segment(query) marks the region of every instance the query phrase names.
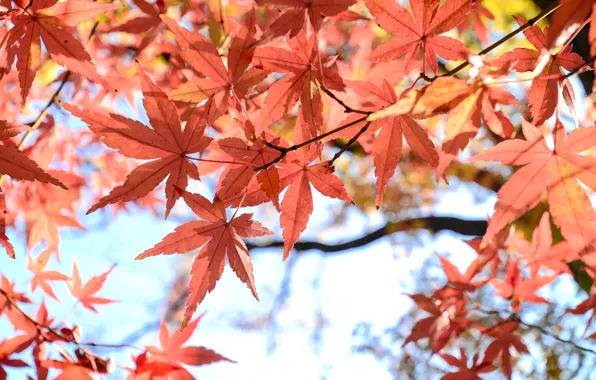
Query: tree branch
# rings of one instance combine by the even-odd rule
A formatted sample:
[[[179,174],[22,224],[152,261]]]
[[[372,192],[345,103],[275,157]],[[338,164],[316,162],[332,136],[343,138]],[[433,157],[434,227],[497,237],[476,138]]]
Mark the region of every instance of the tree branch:
[[[315,241],[300,241],[295,244],[294,250],[298,252],[312,250],[319,250],[326,254],[337,253],[347,250],[362,247],[397,232],[404,232],[422,229],[435,233],[443,231],[448,231],[467,236],[482,236],[486,233],[487,224],[487,220],[470,220],[444,216],[429,216],[404,220],[397,222],[389,222],[384,226],[359,238],[341,243],[333,244],[327,244]],[[262,244],[247,242],[246,244],[249,250],[253,250],[267,248],[277,248],[285,246],[283,241],[273,241]]]

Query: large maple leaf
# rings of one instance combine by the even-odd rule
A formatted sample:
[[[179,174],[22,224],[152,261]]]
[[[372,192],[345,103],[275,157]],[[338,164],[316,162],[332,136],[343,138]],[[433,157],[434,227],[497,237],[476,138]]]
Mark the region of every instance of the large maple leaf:
[[[514,173],[499,191],[494,213],[488,225],[487,231],[483,239],[485,245],[501,230],[508,224],[514,221],[539,203],[542,194],[546,189],[548,202],[553,219],[572,249],[576,252],[593,246],[596,238],[596,214],[586,193],[577,180],[596,192],[596,158],[579,155],[596,144],[596,127],[577,128],[567,136],[565,129],[558,120],[554,127],[554,150],[549,148],[544,137],[534,125],[522,120],[522,130],[527,141],[517,139],[505,141],[472,157],[471,160],[495,161],[510,165],[525,165]]]
[[[258,299],[257,291],[254,283],[253,268],[248,250],[241,237],[249,238],[271,234],[273,233],[258,222],[251,220],[252,214],[244,214],[227,221],[225,205],[217,199],[212,203],[199,194],[194,194],[178,189],[187,204],[202,220],[186,223],[176,228],[175,232],[168,235],[154,247],[143,252],[137,259],[160,255],[169,255],[177,253],[185,253],[195,249],[201,249],[194,262],[191,271],[190,296],[184,318],[183,325],[187,324],[199,303],[205,298],[206,294],[214,289],[223,272],[226,256],[231,267],[241,281],[245,283],[254,296]]]
[[[232,38],[226,68],[215,46],[208,40],[198,33],[189,31],[180,27],[176,21],[164,15],[162,19],[169,29],[175,36],[180,46],[185,50],[180,53],[183,59],[199,73],[207,77],[196,78],[184,83],[168,94],[172,100],[195,103],[199,103],[213,95],[216,100],[217,107],[222,115],[227,110],[228,104],[233,106],[237,104],[237,100],[244,99],[248,91],[267,77],[267,73],[253,67],[249,68],[255,48],[255,13],[250,11],[246,23],[241,29],[239,33]]]
[[[556,54],[549,56],[548,60],[538,77],[533,80],[528,95],[528,100],[531,108],[532,124],[541,125],[554,114],[559,98],[559,86],[564,81],[553,74],[563,74],[562,68],[571,71],[580,68],[584,63],[582,57],[572,51],[572,46],[568,45]],[[537,50],[522,48],[516,48],[504,54],[497,59],[490,63],[496,66],[507,66],[518,72],[533,71],[547,48],[547,35],[537,25],[529,27],[523,32],[527,39]],[[524,25],[527,21],[520,17],[515,17],[519,24]],[[550,77],[544,79],[540,76]]]
[[[335,58],[322,56],[317,48],[318,41],[316,35],[312,34],[309,39],[302,30],[296,37],[286,40],[290,50],[272,46],[260,47],[254,52],[253,65],[268,72],[286,73],[286,75],[271,86],[260,114],[260,118],[256,123],[256,135],[259,136],[261,131],[270,124],[289,112],[299,99],[302,106],[300,110],[307,127],[305,139],[316,136],[322,130],[322,116],[323,106],[319,90],[314,88],[317,82],[332,90],[343,91],[345,84],[337,72],[329,67],[334,63]]]
[[[468,49],[458,40],[440,35],[454,28],[466,20],[467,16],[473,8],[474,0],[448,0],[440,7],[440,0],[409,0],[413,12],[411,13],[393,0],[368,0],[364,2],[381,28],[395,35],[393,38],[383,43],[374,50],[370,58],[374,62],[397,59],[405,55],[405,72],[409,71],[417,60],[421,50],[424,63],[435,73],[438,68],[438,55],[443,58],[453,60],[466,60],[469,53]]]
[[[96,71],[89,55],[79,41],[73,37],[71,31],[72,27],[108,11],[120,8],[119,4],[110,4],[87,0],[70,0],[63,2],[57,2],[57,0],[39,0],[29,2],[30,6],[23,6],[21,11],[11,19],[13,26],[0,44],[0,51],[18,42],[17,65],[21,90],[22,104],[24,104],[38,69],[41,63],[41,42],[42,40],[49,55],[58,63],[72,71],[82,75],[97,83],[106,84]]]
[[[207,123],[208,108],[203,107],[194,112],[183,131],[175,105],[160,88],[155,85],[140,66],[138,66],[144,96],[143,103],[153,130],[138,122],[116,114],[105,115],[81,110],[71,104],[63,104],[64,108],[87,123],[92,131],[101,137],[104,144],[111,148],[118,149],[120,153],[130,158],[145,159],[154,159],[133,170],[122,185],[115,188],[106,196],[102,198],[88,210],[88,214],[106,206],[121,201],[132,201],[147,195],[169,175],[165,188],[166,198],[166,219],[179,196],[174,186],[185,189],[189,178],[200,179],[197,167],[187,155],[202,152],[209,144],[212,139],[202,136]]]

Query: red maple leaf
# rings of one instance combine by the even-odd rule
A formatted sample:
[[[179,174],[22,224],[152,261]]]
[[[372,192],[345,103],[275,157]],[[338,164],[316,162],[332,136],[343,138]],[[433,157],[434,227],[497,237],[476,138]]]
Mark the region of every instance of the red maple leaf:
[[[300,31],[295,38],[291,38],[286,40],[290,50],[272,46],[260,47],[254,51],[253,65],[268,72],[287,73],[283,78],[275,82],[270,88],[263,108],[260,113],[260,119],[255,123],[257,137],[270,124],[289,112],[300,98],[301,104],[300,111],[307,128],[302,138],[307,139],[318,135],[322,128],[322,115],[323,107],[319,90],[313,87],[318,83],[332,90],[343,91],[345,84],[337,72],[329,67],[335,62],[335,57],[327,57],[321,54],[318,49],[318,41],[315,34],[311,34],[309,39],[305,33]]]
[[[522,258],[527,261],[532,276],[537,276],[541,267],[545,267],[553,271],[557,274],[566,273],[572,275],[571,271],[567,263],[579,258],[570,248],[568,242],[564,241],[558,243],[552,247],[552,233],[549,220],[549,213],[547,212],[542,215],[539,224],[533,233],[531,242],[514,235],[509,238],[509,243],[511,247],[517,250]]]
[[[431,314],[431,316],[418,320],[412,329],[411,333],[405,340],[403,344],[404,346],[410,342],[415,342],[423,338],[429,338],[431,348],[433,353],[440,351],[449,341],[452,335],[458,335],[467,329],[471,323],[467,319],[468,312],[465,306],[464,294],[462,290],[446,286],[436,291],[429,297],[419,294],[413,295],[409,295],[414,301],[419,308]]]
[[[17,353],[24,350],[23,343],[23,336],[17,336],[11,338],[5,339],[0,342],[0,380],[7,380],[8,375],[6,371],[3,367],[8,367],[19,368],[28,367],[27,363],[19,359],[11,359],[10,356],[15,353]]]
[[[109,274],[116,267],[113,265],[105,272],[98,276],[94,276],[87,282],[83,285],[81,280],[79,271],[75,261],[73,267],[72,284],[67,284],[72,295],[86,308],[97,313],[98,313],[93,304],[107,304],[116,302],[112,300],[95,296],[98,291],[100,291]]]
[[[455,288],[465,291],[474,291],[477,287],[481,286],[486,282],[482,281],[471,281],[479,272],[482,269],[481,264],[483,261],[481,256],[478,257],[469,265],[464,274],[461,273],[458,268],[454,265],[446,258],[442,256],[438,256],[447,278],[449,284]]]
[[[133,120],[114,114],[106,115],[80,110],[71,104],[63,104],[64,108],[87,123],[92,131],[100,136],[105,144],[111,148],[118,149],[120,153],[128,157],[142,159],[154,159],[133,170],[122,185],[115,188],[88,210],[87,215],[110,204],[122,201],[132,201],[147,195],[169,175],[166,185],[166,219],[179,196],[174,186],[185,189],[189,178],[200,179],[198,169],[187,155],[202,152],[209,144],[211,139],[203,136],[209,114],[205,106],[195,111],[183,131],[174,101],[168,99],[165,93],[151,81],[142,68],[138,65],[144,96],[143,103],[153,129]]]
[[[18,42],[19,46],[17,57],[17,68],[19,72],[19,81],[21,88],[22,105],[24,105],[37,71],[41,63],[41,42],[42,40],[47,51],[54,61],[77,73],[103,85],[107,85],[102,78],[98,75],[89,55],[79,41],[72,36],[71,29],[79,24],[107,11],[118,9],[121,5],[115,4],[109,4],[88,0],[70,0],[63,2],[57,2],[57,0],[40,0],[29,2],[30,6],[24,6],[20,12],[12,17],[13,26],[0,43],[1,50]]]
[[[40,365],[49,369],[57,369],[61,371],[55,380],[69,380],[73,379],[82,380],[93,380],[92,374],[106,374],[111,372],[113,368],[113,364],[110,359],[106,359],[96,356],[89,352],[78,349],[75,352],[75,356],[74,360],[61,353],[64,361],[50,359],[42,360]]]
[[[195,260],[191,270],[190,294],[183,322],[183,326],[187,324],[198,305],[205,297],[207,293],[212,291],[223,272],[226,256],[231,267],[241,281],[245,283],[254,296],[258,299],[257,291],[254,283],[253,268],[248,250],[241,237],[249,238],[271,234],[273,233],[258,222],[251,220],[252,214],[244,214],[227,220],[224,204],[217,198],[212,203],[199,194],[194,194],[178,189],[187,204],[201,220],[187,223],[178,227],[153,248],[146,250],[136,258],[138,259],[165,254],[185,253],[194,249],[201,249]]]
[[[438,166],[439,158],[434,145],[427,133],[411,116],[405,115],[394,115],[375,119],[365,133],[375,135],[371,153],[373,159],[377,181],[376,204],[378,208],[382,204],[384,193],[390,180],[393,176],[400,160],[402,152],[403,138],[407,141],[411,149],[429,164],[434,167]],[[383,81],[382,89],[372,83],[357,81],[351,81],[347,84],[361,96],[371,101],[374,106],[364,108],[369,108],[373,111],[379,110],[397,102],[398,98],[393,88],[387,81]],[[350,138],[363,126],[363,123],[355,125],[341,132],[338,136]]]
[[[582,57],[572,51],[570,44],[554,55],[550,55],[547,62],[538,77],[534,79],[528,94],[528,98],[531,109],[532,123],[538,126],[542,124],[554,114],[559,98],[559,84],[564,80],[552,76],[556,74],[563,74],[562,68],[571,71],[580,68],[584,63]],[[515,48],[490,63],[496,66],[507,66],[516,71],[523,72],[534,70],[543,53],[547,48],[547,36],[538,26],[534,25],[524,30],[524,34],[530,43],[535,46],[537,50],[522,48]],[[520,17],[515,18],[521,26],[527,21]],[[541,78],[542,75],[551,78]]]
[[[189,80],[168,94],[172,100],[195,103],[199,103],[213,95],[218,111],[217,117],[227,111],[228,104],[241,108],[237,101],[244,98],[250,89],[268,77],[266,73],[254,67],[248,68],[251,62],[255,48],[255,12],[250,12],[245,25],[241,28],[240,32],[232,38],[227,63],[227,70],[214,44],[198,33],[189,31],[180,27],[177,22],[165,15],[161,16],[163,21],[175,36],[178,43],[184,50],[181,54],[182,58],[198,72],[206,77]]]
[[[353,0],[257,0],[258,5],[267,5],[280,6],[289,9],[279,17],[269,26],[269,30],[272,36],[280,36],[284,35],[290,31],[290,38],[295,36],[305,27],[306,15],[316,30],[320,30],[322,24],[323,18],[338,15],[357,1]]]
[[[107,32],[122,32],[134,34],[139,34],[144,33],[144,36],[137,46],[138,52],[140,52],[146,48],[155,38],[161,31],[163,27],[161,22],[160,13],[165,11],[165,4],[162,2],[155,5],[149,3],[144,0],[133,0],[133,2],[143,14],[150,17],[136,17],[129,19],[121,25],[112,28]],[[133,13],[131,9],[130,13]]]
[[[221,199],[226,200],[240,194],[249,185],[255,174],[260,187],[277,208],[279,208],[278,197],[281,190],[279,175],[277,167],[273,165],[256,173],[254,168],[266,165],[279,157],[280,152],[266,145],[264,138],[259,138],[252,142],[247,142],[239,138],[233,137],[218,140],[217,145],[220,150],[239,162],[244,164],[232,164],[221,176],[222,180],[219,185],[217,192]],[[280,139],[277,138],[269,143],[278,146]]]
[[[313,211],[313,203],[311,185],[322,194],[332,198],[343,200],[347,202],[352,202],[351,198],[346,191],[340,178],[333,174],[333,170],[326,162],[312,165],[310,164],[318,154],[318,148],[311,148],[310,150],[300,149],[288,158],[288,163],[281,166],[279,170],[280,174],[281,189],[288,187],[282,202],[280,221],[284,243],[283,260],[287,259],[291,250],[301,234],[306,228],[309,218]]]
[[[147,374],[151,376],[169,376],[172,378],[189,379],[195,379],[182,365],[197,366],[205,365],[221,361],[235,362],[209,349],[202,346],[183,346],[193,334],[202,316],[201,316],[188,324],[183,330],[177,328],[174,333],[170,335],[166,323],[162,320],[160,327],[159,338],[160,347],[150,346],[146,346],[146,352],[137,357],[134,373],[138,375]]]
[[[9,257],[14,259],[16,254],[14,248],[10,242],[6,233],[6,215],[8,212],[6,205],[6,202],[4,194],[0,189],[0,243],[4,248]],[[0,313],[2,308],[0,306]]]
[[[491,363],[499,356],[501,356],[501,362],[503,367],[503,371],[509,379],[511,379],[512,373],[512,369],[510,348],[513,347],[519,354],[527,354],[529,351],[519,335],[515,334],[519,327],[519,323],[515,321],[500,323],[496,326],[485,329],[484,333],[496,339],[487,347],[484,357],[484,360]]]
[[[463,348],[460,348],[460,357],[459,359],[449,354],[443,353],[439,354],[449,365],[460,368],[458,372],[449,373],[443,376],[440,380],[483,380],[479,375],[480,374],[494,371],[497,367],[492,364],[492,360],[488,360],[486,357],[481,362],[478,354],[474,355],[471,367],[468,367],[468,358]]]
[[[536,291],[554,281],[558,276],[553,276],[543,277],[537,276],[529,278],[523,278],[520,270],[518,266],[517,260],[511,257],[507,265],[506,272],[506,276],[505,280],[494,278],[490,280],[490,284],[495,288],[498,296],[506,299],[511,300],[511,306],[515,312],[519,312],[521,307],[521,302],[540,303],[548,303],[547,300],[535,294]]]
[[[438,55],[446,59],[455,60],[466,60],[469,54],[468,49],[458,40],[440,35],[454,28],[465,21],[474,4],[474,0],[448,0],[440,7],[440,0],[410,0],[412,14],[393,0],[367,0],[366,5],[381,28],[395,35],[393,38],[383,43],[375,49],[369,59],[374,62],[398,59],[405,55],[405,71],[409,73],[421,52],[423,62],[435,73],[438,68]]]
[[[31,303],[31,301],[24,293],[18,292],[14,289],[14,283],[11,283],[5,275],[0,275],[0,287],[12,300],[16,302]],[[6,298],[3,294],[0,294],[0,315],[5,308],[10,309],[12,305]]]
[[[577,128],[568,135],[558,119],[554,127],[554,151],[549,148],[542,134],[534,125],[522,120],[522,128],[526,141],[517,139],[505,141],[472,157],[471,160],[497,161],[509,165],[526,165],[514,173],[498,192],[498,200],[495,206],[495,212],[489,223],[487,231],[483,239],[484,244],[488,243],[499,231],[539,203],[542,194],[546,189],[547,197],[554,223],[558,226],[573,251],[578,252],[594,245],[595,237],[596,214],[585,191],[577,180],[579,180],[594,191],[596,187],[594,176],[596,172],[596,159],[578,154],[596,145],[596,128]]]

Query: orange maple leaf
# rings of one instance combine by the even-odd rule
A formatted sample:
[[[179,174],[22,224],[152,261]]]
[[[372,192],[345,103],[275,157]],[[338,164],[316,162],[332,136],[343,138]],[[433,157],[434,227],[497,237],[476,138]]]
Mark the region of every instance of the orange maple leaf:
[[[184,327],[190,320],[199,303],[205,298],[206,294],[214,289],[223,272],[226,256],[230,266],[241,281],[245,283],[258,301],[258,295],[254,281],[253,268],[248,250],[241,237],[249,238],[271,234],[273,233],[258,222],[251,220],[252,214],[244,214],[227,220],[224,204],[217,198],[212,203],[199,194],[193,194],[178,188],[179,192],[187,204],[202,220],[186,223],[176,228],[175,232],[169,234],[158,244],[140,254],[137,259],[160,255],[169,255],[177,253],[185,253],[195,249],[202,248],[195,260],[191,270],[190,294],[183,322]]]
[[[88,210],[88,214],[106,206],[121,201],[132,201],[147,195],[169,175],[165,190],[166,194],[166,219],[179,196],[174,186],[185,189],[189,178],[200,179],[197,167],[187,155],[202,152],[212,140],[203,136],[207,121],[209,109],[206,105],[195,111],[183,131],[174,101],[168,99],[165,93],[151,81],[142,68],[138,65],[144,96],[143,103],[153,129],[149,128],[142,124],[116,114],[105,115],[81,110],[71,104],[63,104],[64,108],[87,123],[92,131],[102,137],[102,141],[108,146],[119,150],[124,156],[140,159],[154,159],[133,170],[122,185],[115,188]]]
[[[107,85],[97,72],[89,55],[79,41],[73,37],[69,29],[102,13],[120,8],[119,4],[110,4],[87,0],[70,0],[63,2],[41,0],[33,1],[18,14],[11,19],[13,26],[0,43],[1,50],[18,42],[17,65],[23,107],[37,71],[41,63],[41,41],[43,40],[46,49],[53,60],[71,70],[105,86]]]
[[[474,1],[470,0],[448,0],[440,7],[440,0],[410,0],[412,14],[393,0],[367,0],[366,5],[381,28],[395,35],[394,37],[378,46],[371,55],[370,60],[374,62],[398,59],[405,55],[405,70],[407,74],[418,59],[420,51],[422,51],[423,60],[430,68],[432,72],[436,72],[438,68],[438,60],[437,55],[450,60],[466,60],[470,53],[461,41],[440,35],[454,28],[466,20],[473,7]]]
[[[526,165],[514,173],[499,191],[494,213],[489,224],[482,243],[487,244],[499,231],[539,203],[542,193],[546,190],[551,213],[555,224],[561,229],[561,233],[575,252],[592,247],[595,241],[596,214],[585,191],[581,186],[578,180],[595,191],[596,158],[579,155],[596,144],[596,127],[577,128],[568,135],[558,119],[554,127],[555,150],[549,149],[542,134],[534,125],[522,120],[522,128],[526,141],[517,139],[505,141],[472,157],[471,160],[496,161],[510,165]]]

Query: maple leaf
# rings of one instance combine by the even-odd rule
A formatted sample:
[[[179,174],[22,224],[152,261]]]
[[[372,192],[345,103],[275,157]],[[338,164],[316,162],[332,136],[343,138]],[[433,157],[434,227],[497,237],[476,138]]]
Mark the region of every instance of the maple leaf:
[[[550,55],[547,62],[538,77],[533,80],[528,94],[528,98],[531,110],[532,124],[541,125],[552,116],[558,103],[559,93],[559,84],[563,80],[552,76],[555,74],[564,74],[562,68],[572,71],[582,66],[584,62],[580,56],[572,51],[572,45],[565,47],[556,54]],[[524,34],[530,43],[535,46],[537,50],[522,48],[517,48],[492,61],[492,65],[503,67],[507,66],[518,72],[524,72],[534,70],[543,53],[547,48],[547,36],[538,26],[534,25],[524,30]],[[519,25],[526,24],[525,19],[515,16]],[[553,77],[544,79],[540,76],[550,76]]]
[[[429,338],[431,348],[433,353],[440,351],[449,341],[452,335],[458,335],[469,327],[470,323],[467,319],[467,311],[465,307],[464,293],[460,290],[446,286],[436,291],[429,297],[419,294],[409,295],[419,308],[431,314],[431,316],[422,319],[416,322],[410,334],[404,341],[403,346],[411,342],[415,342],[423,338]]]
[[[0,189],[0,243],[4,248],[6,252],[9,257],[14,259],[16,254],[14,248],[10,242],[6,233],[6,214],[8,213],[4,194]],[[0,306],[0,311],[2,309]]]
[[[536,276],[529,278],[522,278],[521,272],[518,266],[517,260],[510,258],[506,269],[506,276],[505,280],[494,278],[490,280],[490,284],[494,287],[499,297],[511,300],[511,305],[515,312],[520,312],[521,301],[535,303],[548,303],[547,300],[535,294],[536,291],[549,284],[557,278],[557,275],[544,277]]]
[[[155,360],[153,357],[149,356],[147,351],[137,356],[133,356],[133,360],[136,368],[125,368],[129,373],[125,380],[146,380],[157,379],[169,375],[176,376],[178,372],[189,372],[185,369],[177,365],[173,365],[163,361],[158,356]]]
[[[491,13],[489,9],[484,6],[481,1],[477,1],[473,7],[472,11],[468,15],[467,22],[460,24],[457,28],[459,32],[464,32],[467,28],[472,28],[476,36],[481,42],[485,44],[489,44],[489,29],[486,22],[482,18],[484,17],[491,20],[495,20],[495,16]]]
[[[195,378],[181,365],[200,366],[205,365],[220,361],[235,362],[213,351],[202,346],[183,346],[193,334],[202,316],[200,316],[188,324],[183,330],[177,329],[171,336],[164,320],[160,323],[159,339],[160,347],[150,346],[146,347],[146,352],[137,357],[137,367],[134,371],[135,374],[144,374],[148,372],[153,376],[171,376],[172,378],[191,379]]]
[[[342,180],[333,174],[333,170],[326,162],[310,165],[318,153],[316,147],[308,150],[302,149],[288,159],[288,163],[279,168],[281,189],[288,187],[281,205],[280,223],[283,230],[284,247],[283,258],[285,260],[306,227],[313,210],[313,203],[311,185],[323,195],[348,202],[353,202],[345,189]]]
[[[376,204],[378,208],[382,204],[384,193],[390,180],[393,176],[401,157],[404,136],[413,151],[433,167],[438,166],[439,158],[434,145],[427,133],[410,115],[394,115],[377,119],[372,122],[367,132],[372,134],[379,131],[374,140],[371,152],[375,169],[377,180]],[[374,110],[381,109],[397,102],[398,98],[393,88],[387,81],[383,81],[382,89],[371,83],[356,81],[350,81],[348,86],[362,96],[374,100]],[[361,126],[357,124],[341,133],[342,137],[351,137]]]
[[[15,147],[4,145],[0,145],[0,175],[7,175],[15,179],[44,182],[66,189],[68,188],[58,180],[47,173],[38,166],[36,162],[27,157],[24,153]],[[22,132],[30,129],[18,124],[0,120],[0,141],[9,139],[16,136]]]
[[[525,165],[514,173],[498,192],[498,198],[495,208],[495,212],[488,225],[487,231],[483,239],[484,244],[488,243],[499,231],[539,203],[542,193],[546,190],[551,213],[554,222],[560,229],[572,250],[576,252],[594,245],[596,214],[585,192],[577,180],[579,180],[594,191],[596,187],[594,176],[596,172],[596,159],[578,154],[596,145],[596,127],[577,128],[568,135],[558,119],[554,127],[554,150],[549,149],[542,134],[534,125],[522,120],[522,130],[526,140],[507,140],[470,158],[471,160],[496,161],[510,165]]]
[[[458,268],[454,265],[446,258],[442,256],[438,256],[444,271],[447,276],[448,283],[455,288],[465,291],[473,291],[478,287],[483,285],[484,281],[472,281],[473,277],[482,269],[479,265],[482,261],[480,256],[473,261],[464,274],[461,273]]]
[[[585,21],[596,2],[592,0],[584,0],[580,1],[572,0],[560,0],[559,2],[560,6],[553,15],[550,25],[550,27],[546,41],[547,48],[550,49],[556,42],[559,46],[566,42],[570,34],[576,30]],[[561,36],[566,38],[562,41],[558,41]]]
[[[41,42],[42,40],[47,51],[54,61],[74,72],[82,75],[97,83],[107,86],[104,80],[100,77],[91,61],[91,58],[79,41],[74,38],[70,31],[73,27],[98,15],[122,7],[117,4],[110,4],[87,0],[71,0],[57,3],[57,0],[49,0],[45,1],[32,1],[31,6],[23,7],[21,11],[11,19],[13,26],[0,43],[0,49],[18,43],[17,66],[21,91],[22,106],[24,106],[30,89],[41,62]]]
[[[163,2],[156,6],[147,2],[144,0],[133,0],[133,2],[143,13],[150,17],[136,17],[128,20],[122,24],[112,28],[107,32],[123,32],[133,34],[137,34],[146,33],[139,43],[137,49],[138,52],[143,51],[155,38],[163,28],[161,22],[160,13],[165,11]]]
[[[575,256],[569,247],[568,242],[564,241],[558,243],[552,247],[552,233],[549,220],[549,213],[545,212],[541,218],[539,224],[533,233],[531,242],[514,235],[509,238],[509,244],[518,251],[521,257],[527,261],[532,276],[537,276],[539,269],[543,266],[554,271],[557,274],[565,273],[573,275],[567,263],[579,258]]]
[[[590,311],[591,313],[589,320],[586,324],[586,328],[584,332],[584,335],[590,325],[596,320],[596,292],[591,292],[590,296],[579,304],[574,308],[566,310],[566,314],[582,315]]]
[[[240,280],[245,283],[258,301],[258,296],[254,281],[253,268],[248,250],[241,237],[248,238],[267,235],[273,233],[258,222],[251,220],[253,214],[244,214],[227,220],[224,204],[217,198],[212,203],[199,194],[194,194],[178,189],[186,203],[201,220],[187,223],[176,228],[175,232],[169,234],[158,244],[140,254],[136,259],[142,259],[153,256],[188,252],[194,249],[201,249],[194,262],[191,271],[190,294],[183,322],[183,326],[187,325],[198,305],[205,297],[207,293],[212,291],[223,272],[226,256],[229,264]]]
[[[222,174],[222,180],[217,191],[219,197],[224,200],[229,199],[241,193],[250,183],[255,174],[260,187],[277,208],[279,208],[278,197],[281,190],[278,169],[273,165],[256,173],[254,168],[263,166],[271,162],[279,157],[280,152],[266,145],[264,139],[260,138],[250,143],[238,138],[230,137],[218,140],[217,144],[220,150],[235,159],[247,164],[245,165],[239,165],[233,164],[231,168]],[[271,141],[269,144],[278,145],[280,139],[278,138]]]
[[[440,0],[409,0],[413,12],[411,13],[393,0],[367,0],[365,3],[378,24],[382,28],[396,36],[376,47],[369,59],[374,62],[393,60],[400,58],[405,55],[405,73],[409,72],[418,58],[421,50],[424,62],[434,74],[438,68],[438,55],[445,59],[456,60],[466,60],[469,54],[468,49],[458,40],[440,35],[454,28],[466,20],[467,16],[473,8],[474,0],[448,0],[440,7]]]
[[[343,91],[345,84],[337,72],[329,67],[334,63],[335,58],[322,56],[317,48],[318,41],[315,34],[311,34],[310,38],[301,30],[295,37],[286,40],[289,50],[271,46],[260,47],[254,51],[253,65],[268,72],[287,73],[284,77],[273,84],[270,88],[263,108],[260,113],[260,118],[255,124],[257,137],[270,124],[289,112],[300,98],[302,107],[299,109],[308,128],[304,136],[305,139],[318,135],[322,128],[322,100],[318,89],[313,89],[317,82],[331,90]]]
[[[492,363],[500,355],[503,367],[503,371],[508,378],[511,379],[512,373],[511,356],[510,349],[511,347],[515,348],[518,353],[523,354],[530,353],[520,336],[515,333],[519,327],[519,323],[515,321],[509,321],[511,322],[501,323],[494,327],[488,328],[483,332],[496,339],[487,347],[484,356],[484,360]]]
[[[516,133],[512,123],[502,111],[497,109],[498,104],[509,105],[520,104],[507,90],[493,86],[489,86],[480,80],[470,82],[451,77],[439,77],[428,86],[419,91],[411,90],[404,93],[401,98],[385,108],[377,111],[370,115],[368,120],[375,120],[389,116],[410,115],[414,118],[427,118],[448,112],[445,128],[445,138],[442,145],[442,149],[437,166],[437,178],[444,175],[451,162],[459,152],[464,149],[472,138],[476,136],[482,125],[482,119],[493,133],[504,138],[512,138]]]
[[[77,348],[75,352],[75,358],[70,358],[61,353],[64,361],[50,359],[42,360],[41,365],[46,368],[51,369],[57,369],[61,371],[55,380],[68,380],[72,379],[93,380],[91,374],[95,373],[102,374],[106,374],[112,372],[113,364],[110,359],[106,359],[96,356],[89,352]]]
[[[253,67],[248,70],[255,48],[255,16],[254,11],[249,13],[246,23],[237,35],[232,38],[228,58],[228,70],[224,65],[222,59],[214,45],[200,34],[191,32],[180,27],[176,21],[164,15],[161,16],[163,21],[175,36],[177,41],[185,49],[181,54],[182,58],[198,72],[208,77],[190,80],[168,94],[172,100],[195,103],[199,103],[211,96],[215,97],[219,114],[223,114],[227,110],[228,104],[236,105],[238,99],[244,99],[249,90],[267,77],[266,73]]]
[[[81,280],[79,271],[75,261],[73,264],[72,284],[68,283],[68,287],[72,295],[86,308],[97,313],[98,313],[93,304],[108,304],[116,301],[96,296],[94,294],[101,290],[105,281],[110,273],[115,267],[115,265],[113,265],[105,272],[98,276],[94,276],[87,282],[83,285]]]
[[[51,174],[67,185],[69,190],[65,191],[49,184],[34,182],[20,183],[17,192],[22,194],[21,197],[14,198],[12,202],[19,207],[28,226],[27,246],[31,248],[45,240],[48,246],[54,249],[59,260],[59,246],[60,238],[59,227],[68,227],[84,231],[86,229],[77,220],[75,207],[80,197],[81,188],[85,182],[84,178],[78,176],[71,173],[55,170],[51,170]]]
[[[145,159],[154,159],[134,169],[128,176],[124,184],[115,188],[106,196],[102,198],[89,209],[87,215],[110,204],[122,201],[132,201],[147,195],[169,175],[165,190],[166,196],[166,219],[179,196],[175,189],[175,185],[185,190],[189,178],[200,180],[198,169],[187,155],[202,152],[212,140],[203,135],[207,122],[206,108],[202,107],[194,112],[183,131],[175,105],[160,88],[155,85],[139,65],[138,70],[141,80],[144,97],[143,102],[153,130],[138,122],[116,114],[110,114],[110,117],[97,113],[81,110],[71,104],[63,104],[64,108],[88,124],[90,129],[99,136],[108,147],[118,149],[120,153],[130,158]]]
[[[0,288],[7,294],[8,294],[11,299],[16,302],[31,303],[31,300],[27,297],[26,297],[24,293],[18,292],[14,290],[14,283],[11,283],[4,275],[0,275]],[[0,315],[5,308],[10,309],[12,305],[3,294],[0,294]]]
[[[32,293],[38,286],[48,295],[58,301],[58,299],[53,291],[51,285],[47,282],[52,281],[66,281],[70,279],[69,277],[57,271],[46,271],[44,270],[54,249],[49,248],[42,251],[34,262],[30,252],[27,257],[27,269],[33,273],[33,277],[30,281]]]
[[[2,340],[0,343],[0,379],[6,380],[8,375],[4,367],[22,368],[29,367],[27,363],[19,359],[11,359],[10,356],[15,353],[19,352],[23,350],[22,346],[23,340],[22,336],[17,336],[11,338]]]
[[[442,359],[450,365],[459,368],[459,371],[455,373],[449,373],[443,376],[440,380],[483,380],[479,375],[480,374],[494,371],[497,367],[492,364],[492,360],[488,360],[485,356],[484,360],[480,361],[478,354],[474,355],[472,362],[472,366],[468,368],[468,358],[462,347],[460,350],[460,357],[459,359],[449,354],[441,353],[440,355]]]
[[[257,4],[262,5],[271,5],[289,8],[289,10],[276,19],[269,27],[269,29],[275,37],[284,35],[290,31],[290,37],[296,36],[304,27],[306,16],[308,17],[315,30],[320,30],[324,17],[329,17],[338,15],[357,2],[354,0],[257,0]]]

